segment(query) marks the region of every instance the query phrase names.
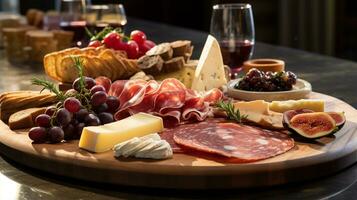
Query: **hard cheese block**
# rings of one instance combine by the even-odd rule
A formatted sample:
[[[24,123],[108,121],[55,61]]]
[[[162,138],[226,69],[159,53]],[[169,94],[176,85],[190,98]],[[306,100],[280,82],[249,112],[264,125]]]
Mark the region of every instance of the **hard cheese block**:
[[[323,100],[313,99],[300,99],[302,100],[298,100],[278,101],[272,101],[269,106],[270,110],[282,113],[289,110],[306,109],[312,110],[316,112],[323,112],[324,110],[324,102]]]
[[[247,120],[258,124],[267,127],[278,129],[282,129],[283,127],[282,121],[283,119],[283,114],[278,112],[270,111],[269,107],[269,103],[262,100],[255,100],[257,101],[243,102],[238,102],[234,103],[234,107],[235,109],[239,109],[241,115],[245,115]]]
[[[107,124],[100,126],[90,126],[83,129],[81,137],[79,143],[79,147],[87,150],[93,152],[104,152],[109,150],[117,144],[125,141],[135,137],[140,137],[149,134],[162,131],[163,129],[163,122],[161,117],[159,117],[144,113],[139,113],[119,121]]]
[[[226,76],[225,78],[225,73],[223,61],[219,44],[213,36],[209,35],[207,39],[199,60],[195,73],[191,89],[199,91],[205,91],[209,90],[213,88],[218,88],[227,83]]]

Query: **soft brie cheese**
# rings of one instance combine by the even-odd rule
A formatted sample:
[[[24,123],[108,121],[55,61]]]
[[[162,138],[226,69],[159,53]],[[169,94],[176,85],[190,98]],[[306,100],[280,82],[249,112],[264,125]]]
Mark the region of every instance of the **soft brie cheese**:
[[[214,88],[218,88],[227,83],[223,61],[221,52],[219,44],[217,40],[213,36],[209,35],[207,39],[202,52],[196,68],[194,77],[191,89],[199,91],[207,91]]]
[[[163,159],[164,159],[172,157],[173,153],[173,152],[170,145],[169,145],[167,141],[163,140],[161,140],[160,136],[156,133],[152,134],[151,134],[141,137],[136,137],[124,142],[118,144],[113,147],[115,157],[121,157],[119,156],[127,157],[131,156],[139,158]]]
[[[122,120],[100,126],[90,126],[83,129],[81,137],[79,143],[79,147],[87,150],[93,152],[103,152],[112,149],[114,145],[131,139],[136,137],[140,137],[149,134],[162,131],[163,129],[163,122],[161,117],[159,117],[144,113],[139,113]]]

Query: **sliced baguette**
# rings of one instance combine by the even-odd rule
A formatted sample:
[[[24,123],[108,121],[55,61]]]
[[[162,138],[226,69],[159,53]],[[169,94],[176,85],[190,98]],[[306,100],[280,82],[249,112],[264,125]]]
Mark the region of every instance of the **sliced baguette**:
[[[47,108],[44,107],[40,108],[31,108],[19,111],[15,113],[10,116],[8,124],[11,130],[21,129],[30,128],[34,126],[35,124],[35,118],[39,115],[44,113],[46,109]]]

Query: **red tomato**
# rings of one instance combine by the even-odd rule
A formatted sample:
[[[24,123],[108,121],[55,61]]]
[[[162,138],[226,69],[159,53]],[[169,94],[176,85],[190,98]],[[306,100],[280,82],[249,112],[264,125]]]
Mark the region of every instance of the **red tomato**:
[[[128,47],[127,45],[127,49],[126,51],[129,59],[134,59],[138,58],[139,51],[139,47],[137,43],[135,41],[131,40],[127,43]]]
[[[138,44],[142,44],[146,39],[146,37],[145,33],[139,30],[135,30],[131,32],[130,37],[133,40]]]
[[[95,47],[96,48],[101,46],[102,45],[100,41],[96,40],[92,41],[91,41],[88,46],[89,47]]]
[[[144,54],[149,50],[155,46],[156,44],[150,40],[146,40],[142,43],[144,44],[139,45],[139,49],[141,53],[142,51]]]
[[[107,48],[111,48],[117,50],[121,50],[119,49],[121,45],[121,43],[120,45],[121,41],[121,37],[118,33],[114,32],[110,32],[112,33],[109,33],[104,37],[103,42]]]
[[[128,47],[128,44],[126,42],[122,41],[120,41],[120,43],[118,45],[116,50],[120,50],[127,51]]]

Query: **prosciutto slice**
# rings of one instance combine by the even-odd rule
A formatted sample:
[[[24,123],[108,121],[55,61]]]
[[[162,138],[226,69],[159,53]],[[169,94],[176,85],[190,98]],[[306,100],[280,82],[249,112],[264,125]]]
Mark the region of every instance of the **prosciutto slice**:
[[[186,88],[179,80],[172,78],[168,78],[159,83],[154,80],[147,81],[141,80],[119,80],[112,83],[107,94],[109,95],[118,97],[120,103],[120,107],[114,116],[116,120],[119,120],[130,115],[140,112],[144,112],[163,117],[165,125],[176,125],[186,121],[201,121],[205,120],[211,111],[210,105],[214,104],[223,97],[223,93],[219,89],[214,89],[205,93],[199,93],[193,90]],[[102,76],[97,82],[98,85],[106,84],[105,87],[108,87],[107,82]]]

